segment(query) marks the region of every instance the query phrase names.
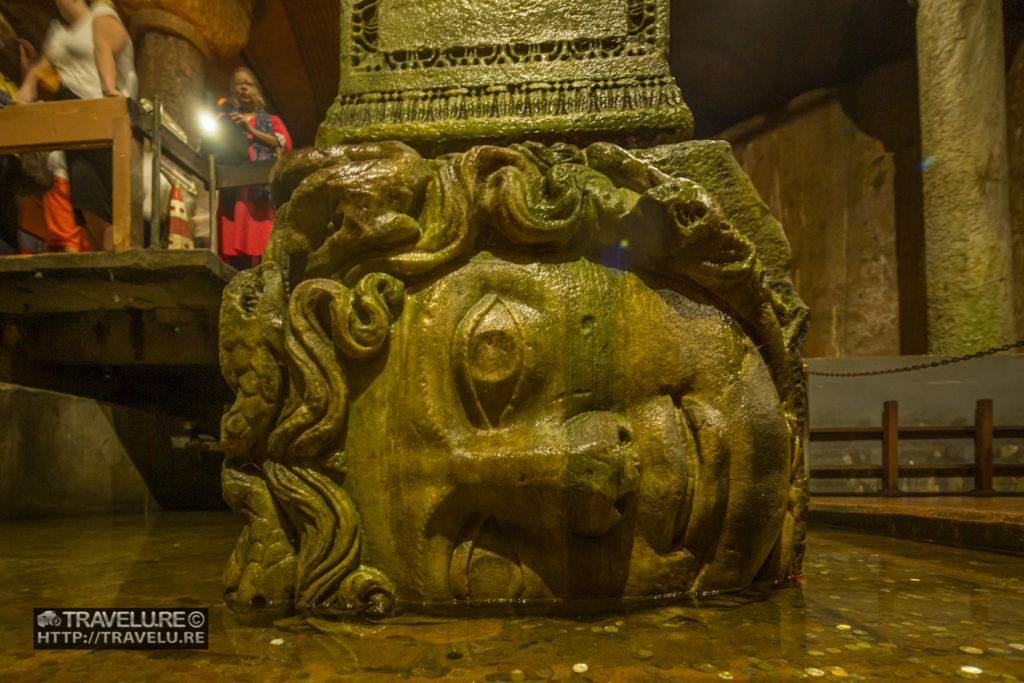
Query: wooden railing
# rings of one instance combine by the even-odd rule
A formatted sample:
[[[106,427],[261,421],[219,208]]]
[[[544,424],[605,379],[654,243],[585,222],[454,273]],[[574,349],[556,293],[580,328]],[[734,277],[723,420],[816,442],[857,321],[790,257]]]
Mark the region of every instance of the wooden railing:
[[[153,154],[153,197],[159,197],[159,172],[162,157],[167,157],[189,174],[197,178],[209,191],[211,222],[216,215],[216,193],[209,190],[267,183],[273,162],[251,162],[239,167],[218,166],[212,155],[204,158],[171,132],[162,121],[162,107],[158,98],[153,104],[152,112],[146,112],[135,100],[116,98],[59,101],[10,106],[0,110],[0,154],[41,150],[111,147],[113,159],[112,220],[114,251],[144,248],[146,240],[143,230],[142,207],[144,192],[142,184],[142,141],[145,136],[151,139]],[[152,248],[161,247],[161,208],[157,200],[152,205],[149,241]],[[217,251],[217,230],[211,225],[211,250]]]
[[[974,477],[974,494],[988,495],[999,494],[993,488],[993,478],[999,476],[1024,476],[1024,464],[998,465],[993,464],[993,439],[998,438],[1024,438],[1024,427],[993,426],[993,400],[977,400],[974,426],[902,427],[898,425],[898,401],[888,401],[883,404],[882,426],[858,428],[813,428],[809,430],[810,442],[882,441],[882,464],[863,466],[809,467],[809,476],[813,479],[844,479],[881,478],[881,491],[861,494],[905,495],[899,488],[899,478],[940,477]],[[899,444],[901,440],[920,440],[925,439],[974,439],[974,460],[972,464],[933,466],[905,466],[899,464]],[[831,492],[823,495],[836,495]]]
[[[141,205],[141,147],[133,141],[131,122],[126,101],[118,98],[89,99],[39,103],[7,107],[0,111],[0,153],[58,149],[78,149],[100,147],[113,147],[113,191],[112,215],[114,251],[125,250],[142,244],[142,211],[133,211],[133,204]],[[132,196],[137,189],[138,197]]]

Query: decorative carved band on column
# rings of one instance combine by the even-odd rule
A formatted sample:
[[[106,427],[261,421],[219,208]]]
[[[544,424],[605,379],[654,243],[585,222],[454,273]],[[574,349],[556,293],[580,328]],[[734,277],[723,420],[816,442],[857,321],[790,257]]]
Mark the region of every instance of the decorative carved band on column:
[[[392,0],[341,0],[341,57],[338,96],[318,130],[317,143],[323,145],[363,141],[402,140],[435,154],[489,141],[505,143],[518,139],[573,141],[583,145],[596,140],[615,140],[635,147],[690,138],[694,120],[675,83],[668,61],[669,0],[575,0],[571,2],[495,3],[415,3]]]
[[[156,9],[141,9],[132,14],[129,24],[129,30],[133,41],[138,42],[143,34],[150,31],[158,31],[181,37],[193,45],[202,53],[204,60],[208,63],[214,59],[214,52],[208,41],[192,26],[181,18],[162,10]]]

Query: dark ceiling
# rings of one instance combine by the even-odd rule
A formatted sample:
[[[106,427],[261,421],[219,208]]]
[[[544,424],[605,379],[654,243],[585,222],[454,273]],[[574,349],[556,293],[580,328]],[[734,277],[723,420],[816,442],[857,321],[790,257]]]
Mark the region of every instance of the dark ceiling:
[[[802,92],[843,82],[866,70],[914,52],[914,9],[902,0],[672,0],[670,62],[685,99],[696,117],[698,136],[709,136],[758,113],[777,109]],[[311,144],[316,127],[336,93],[338,68],[339,0],[265,0],[242,58],[255,69],[299,144]]]
[[[672,2],[670,62],[683,96],[695,115],[698,136],[710,136],[752,116],[780,108],[800,93],[845,82],[872,68],[915,53],[915,10],[904,0],[681,0]]]
[[[801,92],[846,81],[871,68],[914,53],[914,9],[904,0],[672,0],[670,61],[683,95],[696,117],[698,136],[709,136],[754,115],[778,109]],[[223,93],[231,69],[241,62],[251,66],[263,82],[271,107],[283,117],[298,145],[311,145],[316,128],[336,93],[338,73],[339,0],[258,0],[249,44],[241,56],[228,62],[210,65],[206,87],[217,94]],[[24,36],[39,41],[47,20],[54,12],[52,3],[42,0],[0,0],[0,7]]]

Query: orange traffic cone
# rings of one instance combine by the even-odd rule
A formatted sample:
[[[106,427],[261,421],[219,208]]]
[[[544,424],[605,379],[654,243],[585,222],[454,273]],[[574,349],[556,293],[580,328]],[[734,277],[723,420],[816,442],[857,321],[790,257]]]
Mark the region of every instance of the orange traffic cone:
[[[170,207],[168,225],[168,249],[193,249],[193,241],[189,226],[188,216],[186,210],[181,189],[173,186],[170,197]]]

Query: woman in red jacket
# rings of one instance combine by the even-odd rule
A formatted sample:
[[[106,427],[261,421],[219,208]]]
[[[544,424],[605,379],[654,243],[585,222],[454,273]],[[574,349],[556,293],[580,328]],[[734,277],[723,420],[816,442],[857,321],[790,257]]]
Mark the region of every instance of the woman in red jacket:
[[[218,214],[220,254],[223,260],[240,270],[258,265],[271,231],[274,216],[268,185],[221,190]],[[251,160],[272,159],[292,149],[292,143],[288,132],[280,118],[267,112],[260,85],[255,76],[248,68],[239,67],[232,73],[231,98],[236,108],[225,116],[243,129],[250,141],[249,156]]]

